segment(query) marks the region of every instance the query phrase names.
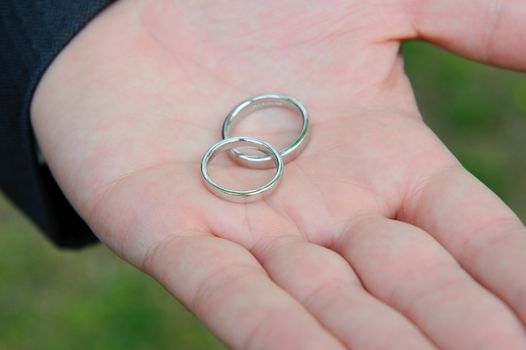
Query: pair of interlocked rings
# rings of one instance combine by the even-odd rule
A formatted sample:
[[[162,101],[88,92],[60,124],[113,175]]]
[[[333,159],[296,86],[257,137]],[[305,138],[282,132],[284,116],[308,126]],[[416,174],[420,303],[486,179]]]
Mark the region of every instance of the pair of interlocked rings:
[[[210,147],[203,157],[201,163],[201,171],[205,184],[210,191],[217,196],[228,201],[244,203],[255,201],[269,195],[277,186],[282,176],[284,164],[294,159],[302,152],[308,141],[309,125],[309,116],[307,110],[299,100],[287,95],[276,93],[268,93],[249,98],[240,103],[227,115],[222,128],[222,140]],[[253,137],[230,137],[230,130],[240,119],[257,110],[269,107],[285,107],[299,112],[303,123],[300,133],[292,143],[279,151],[267,142]],[[208,163],[218,151],[228,150],[235,161],[240,165],[250,168],[263,169],[275,167],[276,171],[272,179],[267,183],[257,188],[248,190],[236,190],[223,187],[210,178],[208,171]],[[246,147],[255,148],[266,155],[260,156],[245,154],[235,147]]]

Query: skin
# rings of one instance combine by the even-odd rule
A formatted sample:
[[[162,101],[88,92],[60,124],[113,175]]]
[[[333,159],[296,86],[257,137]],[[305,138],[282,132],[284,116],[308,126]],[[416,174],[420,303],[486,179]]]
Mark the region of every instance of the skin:
[[[492,192],[468,173],[422,121],[403,67],[399,41],[414,38],[427,39],[472,59],[516,69],[526,69],[525,21],[526,7],[522,1],[356,1],[122,1],[105,10],[68,45],[47,71],[36,92],[32,106],[32,122],[46,161],[66,196],[103,242],[125,259],[152,276],[201,319],[226,344],[235,349],[526,349],[526,280],[522,274],[526,261],[526,229],[513,212]],[[304,102],[312,115],[311,140],[301,156],[287,164],[278,190],[263,200],[248,204],[231,203],[215,197],[201,184],[199,161],[208,147],[219,140],[222,121],[231,108],[249,96],[270,91],[289,93]],[[280,142],[294,135],[298,120],[269,111],[249,119],[240,132]],[[241,168],[225,157],[214,165],[216,179],[244,186],[263,182],[271,173]]]

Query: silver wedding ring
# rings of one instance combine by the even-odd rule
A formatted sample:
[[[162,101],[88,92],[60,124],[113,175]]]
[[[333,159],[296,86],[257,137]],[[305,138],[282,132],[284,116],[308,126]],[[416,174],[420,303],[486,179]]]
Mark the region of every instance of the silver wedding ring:
[[[245,203],[258,200],[270,194],[274,190],[282,176],[284,163],[282,158],[277,150],[265,141],[250,137],[234,137],[226,139],[220,141],[207,150],[201,162],[201,170],[204,181],[210,191],[220,198],[235,202]],[[262,186],[251,190],[237,190],[224,187],[218,184],[209,176],[208,169],[208,163],[213,158],[216,153],[226,149],[231,149],[235,147],[246,147],[246,146],[254,148],[268,155],[276,168],[276,172],[271,180]]]
[[[240,103],[228,114],[223,124],[222,133],[223,139],[208,149],[201,161],[201,171],[206,187],[219,198],[234,202],[246,203],[258,200],[270,194],[277,186],[282,176],[284,164],[297,157],[307,144],[309,131],[309,116],[307,110],[301,102],[290,96],[277,93],[269,93],[252,97]],[[230,137],[231,128],[242,118],[257,110],[268,107],[284,107],[297,111],[302,119],[302,127],[298,136],[287,146],[279,151],[267,142],[253,137]],[[274,167],[276,171],[272,179],[262,186],[249,190],[237,190],[224,187],[216,183],[210,176],[208,172],[208,164],[215,154],[226,149],[238,164],[250,168],[264,169]],[[263,156],[242,153],[238,148],[247,148],[256,149],[263,153]]]
[[[279,151],[280,155],[285,163],[289,162],[298,156],[307,144],[309,127],[309,115],[304,105],[298,100],[290,96],[278,93],[269,93],[255,96],[245,100],[236,106],[227,116],[223,124],[222,131],[222,135],[223,139],[229,138],[231,129],[238,121],[257,110],[270,107],[285,107],[297,111],[302,119],[302,127],[298,136],[287,146]],[[274,163],[270,156],[264,156],[246,154],[235,148],[230,150],[230,152],[236,162],[246,167],[262,169],[273,167]]]

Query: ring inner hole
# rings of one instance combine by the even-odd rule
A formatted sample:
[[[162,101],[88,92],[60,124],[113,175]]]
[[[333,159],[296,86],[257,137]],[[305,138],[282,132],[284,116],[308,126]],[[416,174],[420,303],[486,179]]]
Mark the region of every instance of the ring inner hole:
[[[297,109],[292,107],[284,106],[271,106],[252,111],[248,110],[243,112],[235,118],[230,130],[230,136],[248,136],[257,138],[266,141],[279,150],[281,150],[291,144],[298,136],[302,127],[302,119]],[[265,154],[253,148],[245,147],[236,147],[240,152],[254,156],[264,156]]]
[[[257,169],[245,168],[234,162],[228,154],[230,147],[228,149],[217,151],[209,161],[208,166],[208,174],[214,182],[223,187],[234,190],[242,191],[253,190],[266,184],[272,179],[276,172],[276,168],[264,169]],[[252,146],[244,145],[235,147],[245,152],[250,149],[253,154],[257,156],[266,156],[267,154]]]

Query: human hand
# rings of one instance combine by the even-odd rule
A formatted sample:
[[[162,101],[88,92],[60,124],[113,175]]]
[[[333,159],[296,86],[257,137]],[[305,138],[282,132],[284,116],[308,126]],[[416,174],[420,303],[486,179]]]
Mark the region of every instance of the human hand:
[[[482,2],[464,4],[402,1],[260,2],[227,1],[202,2],[160,1],[120,1],[98,17],[67,47],[45,75],[34,98],[32,121],[47,163],[68,198],[102,240],[118,254],[157,279],[191,310],[219,337],[233,348],[306,349],[363,348],[367,349],[486,348],[522,349],[526,344],[526,280],[518,275],[526,262],[526,238],[523,224],[497,197],[464,170],[420,118],[399,54],[399,40],[422,35],[467,56],[515,68],[526,68],[525,48],[511,32],[526,32],[513,18],[525,12],[516,0],[497,10]],[[221,123],[229,109],[247,96],[270,91],[289,93],[305,103],[312,116],[311,141],[303,153],[287,166],[280,186],[268,199],[245,205],[226,202],[210,194],[200,181],[199,162],[206,149],[219,139]],[[276,133],[291,126],[269,113],[246,120],[245,133],[271,140],[281,139]],[[269,173],[239,168],[226,161],[215,171],[237,183]],[[277,123],[262,136],[258,121]],[[443,14],[459,13],[458,18],[446,18]],[[486,23],[494,23],[494,30],[487,31]]]

